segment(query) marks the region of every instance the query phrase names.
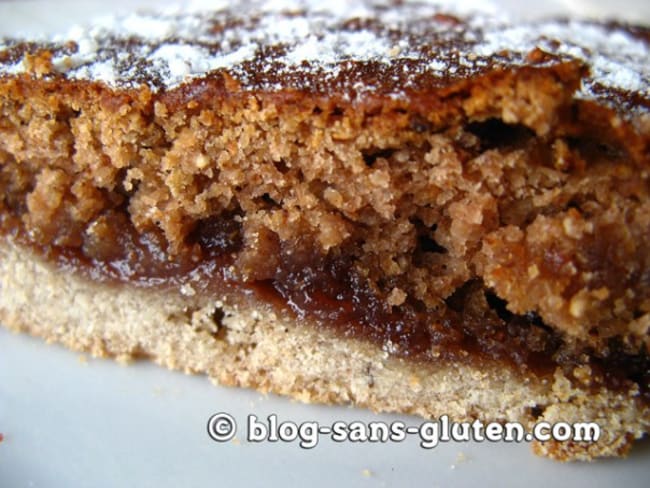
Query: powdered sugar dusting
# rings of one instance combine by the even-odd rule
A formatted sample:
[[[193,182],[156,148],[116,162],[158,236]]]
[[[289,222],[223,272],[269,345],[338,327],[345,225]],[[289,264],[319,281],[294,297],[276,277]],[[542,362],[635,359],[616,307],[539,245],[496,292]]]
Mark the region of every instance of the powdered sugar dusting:
[[[346,59],[358,59],[358,55],[362,55],[364,60],[384,60],[389,53],[391,45],[387,40],[367,31],[359,32],[328,33],[320,37],[313,35],[308,35],[303,42],[295,44],[281,59],[285,64],[298,66],[305,62],[310,64],[331,65]]]
[[[584,80],[579,97],[599,99],[604,93],[634,93],[650,99],[650,62],[647,42],[620,27],[586,22],[549,21],[513,26],[504,18],[474,11],[495,12],[492,4],[476,1],[461,8],[448,2],[411,2],[395,3],[385,0],[368,0],[364,2],[297,0],[248,2],[230,10],[229,4],[195,0],[190,8],[166,10],[160,13],[135,13],[122,18],[106,17],[87,27],[76,27],[45,42],[53,54],[53,66],[56,72],[70,79],[99,81],[114,87],[135,87],[145,83],[153,90],[172,89],[195,78],[220,70],[226,71],[246,89],[280,90],[286,88],[317,90],[330,85],[350,96],[379,92],[392,97],[406,96],[409,89],[440,85],[502,67],[507,68],[532,64],[527,55],[537,48],[551,55],[544,63],[555,63],[575,59],[590,66],[591,75]],[[23,55],[41,47],[15,40],[5,40],[0,49],[4,54],[0,74],[24,73]]]
[[[565,22],[539,22],[533,27],[526,25],[499,30],[488,31],[484,33],[483,41],[475,46],[476,53],[483,56],[491,56],[504,50],[515,50],[523,55],[537,47],[549,52],[553,52],[586,61],[591,69],[591,79],[585,80],[581,95],[587,97],[591,95],[591,89],[595,85],[633,92],[638,92],[650,96],[650,53],[646,42],[633,38],[630,34],[601,25],[573,21]]]

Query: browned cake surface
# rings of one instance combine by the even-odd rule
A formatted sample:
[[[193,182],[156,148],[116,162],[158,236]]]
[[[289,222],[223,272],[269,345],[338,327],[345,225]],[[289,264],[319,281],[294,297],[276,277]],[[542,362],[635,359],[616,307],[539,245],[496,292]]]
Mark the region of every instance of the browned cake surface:
[[[0,152],[1,222],[4,235],[64,270],[116,289],[128,285],[185,298],[250,295],[282,314],[338,337],[364,340],[426,372],[434,365],[516,371],[522,381],[543,382],[559,375],[586,395],[621,394],[639,422],[615,432],[616,447],[591,454],[614,454],[648,424],[650,296],[649,101],[647,29],[562,21],[512,27],[484,17],[450,15],[425,5],[375,5],[362,12],[325,15],[308,9],[246,15],[231,11],[170,17],[133,17],[161,36],[136,35],[125,21],[71,34],[72,41],[25,42],[7,39],[0,54]],[[26,319],[15,318],[16,302],[1,305],[17,325],[35,330]],[[377,398],[369,406],[412,411]],[[572,457],[569,447],[556,456]],[[425,408],[424,415],[445,413]]]

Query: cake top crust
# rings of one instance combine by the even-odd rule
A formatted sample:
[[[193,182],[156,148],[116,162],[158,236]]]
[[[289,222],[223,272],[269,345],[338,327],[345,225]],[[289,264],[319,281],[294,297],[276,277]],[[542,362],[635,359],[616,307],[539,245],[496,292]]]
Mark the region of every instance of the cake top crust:
[[[280,91],[295,90],[323,94],[337,93],[350,101],[370,94],[406,99],[411,92],[442,88],[495,70],[507,70],[530,66],[542,67],[575,60],[589,68],[577,95],[581,99],[594,100],[621,110],[650,112],[650,28],[564,19],[513,23],[503,16],[434,3],[367,0],[353,5],[340,1],[322,3],[311,0],[273,2],[238,2],[237,6],[216,5],[210,10],[170,10],[154,13],[141,12],[119,17],[104,18],[84,27],[73,27],[66,33],[32,41],[16,38],[0,40],[0,75],[16,75],[30,71],[24,55],[47,51],[51,53],[51,70],[46,76],[100,82],[117,89],[139,88],[144,84],[155,92],[172,90],[198,78],[226,73],[244,90]]]

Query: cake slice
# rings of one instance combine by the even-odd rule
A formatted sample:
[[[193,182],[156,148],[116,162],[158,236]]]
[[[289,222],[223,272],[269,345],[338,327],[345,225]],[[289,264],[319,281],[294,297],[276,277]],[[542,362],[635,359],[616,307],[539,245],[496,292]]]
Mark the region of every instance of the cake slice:
[[[441,9],[428,3],[376,2],[330,7],[307,2],[276,8],[254,2],[212,11],[145,13],[110,19],[45,40],[4,39],[0,51],[0,319],[4,325],[99,356],[146,357],[168,367],[205,374],[222,384],[252,387],[312,402],[345,403],[432,418],[449,415],[453,421],[598,422],[602,432],[598,442],[536,442],[535,452],[562,460],[622,455],[650,428],[650,363],[648,356],[650,317],[650,79],[647,28],[626,25],[564,20],[511,24],[502,19]]]

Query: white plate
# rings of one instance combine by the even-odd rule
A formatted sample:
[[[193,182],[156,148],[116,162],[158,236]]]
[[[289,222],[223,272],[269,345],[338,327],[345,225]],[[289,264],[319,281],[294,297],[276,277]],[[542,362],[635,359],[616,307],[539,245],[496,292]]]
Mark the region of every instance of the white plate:
[[[263,396],[253,391],[215,387],[203,376],[185,376],[142,361],[125,367],[108,360],[89,359],[56,346],[47,346],[39,340],[0,330],[0,430],[6,438],[0,445],[0,487],[107,487],[130,486],[151,487],[220,486],[289,486],[307,482],[311,487],[352,486],[412,486],[473,486],[478,480],[488,486],[519,486],[524,480],[529,487],[564,486],[584,487],[605,486],[647,486],[650,473],[650,442],[640,443],[628,459],[583,463],[561,464],[534,456],[526,444],[490,443],[442,443],[430,450],[421,449],[415,437],[401,443],[372,444],[336,443],[324,437],[314,449],[304,450],[296,443],[247,443],[245,424],[248,414],[264,418],[275,413],[280,421],[315,421],[327,426],[336,421],[391,421],[399,419],[416,426],[422,421],[412,417],[373,414],[361,409],[301,404],[273,396]],[[209,416],[219,412],[231,413],[240,427],[235,440],[218,444],[208,436],[206,426]]]
[[[295,443],[247,443],[245,423],[249,414],[263,418],[276,413],[280,421],[315,421],[327,426],[336,421],[402,420],[414,426],[422,421],[413,417],[378,415],[354,408],[305,405],[272,396],[262,396],[255,392],[213,386],[205,377],[181,375],[144,362],[122,367],[114,362],[90,359],[56,346],[46,346],[42,341],[0,330],[0,432],[5,436],[0,445],[0,487],[24,487],[209,486],[216,485],[271,486],[307,483],[312,487],[338,485],[347,486],[474,486],[477,482],[495,486],[608,486],[648,486],[650,480],[650,441],[639,442],[628,459],[568,464],[561,464],[533,456],[526,444],[490,443],[444,443],[430,450],[422,449],[414,437],[402,443],[336,443],[324,437],[314,449],[305,450]],[[48,32],[97,13],[107,13],[135,3],[118,0],[110,2],[33,2],[0,3],[0,34]],[[511,1],[504,3],[526,15],[553,12],[592,14],[621,14],[637,21],[650,18],[646,2],[564,2],[530,6]],[[206,425],[209,417],[216,412],[230,412],[240,427],[234,440],[218,444],[207,435]],[[139,4],[156,5],[161,2],[140,0]]]

